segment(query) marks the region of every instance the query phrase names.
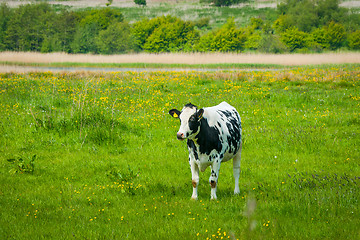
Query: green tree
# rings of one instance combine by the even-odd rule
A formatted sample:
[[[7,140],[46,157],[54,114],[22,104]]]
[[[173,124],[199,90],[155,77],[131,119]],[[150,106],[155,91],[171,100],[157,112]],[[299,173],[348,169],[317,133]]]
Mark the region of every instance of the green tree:
[[[10,9],[6,3],[2,3],[0,6],[0,51],[6,50],[6,44],[4,43],[6,35],[6,31],[8,27],[8,23],[9,21],[13,16],[11,9]]]
[[[66,11],[62,11],[54,16],[52,20],[52,27],[48,30],[46,35],[42,44],[41,51],[44,52],[50,52],[54,51],[59,52],[71,52],[71,43],[73,42],[76,29],[76,26],[79,21],[78,15],[71,11],[70,12]]]
[[[347,9],[339,7],[339,0],[287,0],[278,6],[279,15],[286,15],[286,18],[282,17],[280,26],[295,26],[301,31],[307,32],[311,32],[314,28],[318,28],[329,23],[331,21],[339,22],[343,20],[347,13]]]
[[[82,27],[78,26],[75,33],[74,38],[74,40],[71,45],[72,52],[77,53],[90,53],[88,52],[96,53],[97,51],[96,39],[100,31],[98,25],[95,23],[91,23],[87,24],[82,26]]]
[[[98,53],[98,48],[97,39],[101,30],[107,30],[108,26],[114,22],[121,22],[124,20],[123,16],[119,10],[108,8],[104,8],[102,9],[97,9],[83,12],[78,14],[80,19],[81,19],[77,25],[76,30],[74,35],[74,39],[71,45],[72,52],[77,53],[86,53],[90,52],[94,53]]]
[[[33,4],[21,5],[19,8],[15,9],[12,18],[10,18],[7,24],[6,36],[4,38],[4,43],[8,50],[21,51],[40,51],[42,43],[47,33],[51,27],[51,22],[55,15],[55,13],[49,5],[45,3],[39,4]]]
[[[97,39],[97,43],[100,54],[101,53],[107,54],[122,53],[128,52],[134,49],[134,43],[131,36],[130,25],[126,22],[113,22],[106,30],[102,30],[99,34],[99,36]]]

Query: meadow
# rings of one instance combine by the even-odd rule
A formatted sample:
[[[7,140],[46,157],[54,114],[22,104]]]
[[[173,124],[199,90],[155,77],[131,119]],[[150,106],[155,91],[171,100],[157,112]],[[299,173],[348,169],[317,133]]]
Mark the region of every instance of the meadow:
[[[0,73],[0,239],[247,239],[360,239],[360,161],[359,141],[360,127],[360,65],[313,66],[276,69],[199,72],[195,71],[164,71],[89,73],[85,72],[69,73],[39,72],[35,73]],[[218,189],[218,200],[210,201],[209,169],[200,175],[199,201],[191,201],[192,185],[186,145],[175,138],[180,123],[167,114],[170,108],[179,108],[189,102],[204,107],[215,105],[225,100],[237,108],[242,118],[244,140],[240,180],[240,195],[233,196],[232,164],[224,163],[221,168]]]

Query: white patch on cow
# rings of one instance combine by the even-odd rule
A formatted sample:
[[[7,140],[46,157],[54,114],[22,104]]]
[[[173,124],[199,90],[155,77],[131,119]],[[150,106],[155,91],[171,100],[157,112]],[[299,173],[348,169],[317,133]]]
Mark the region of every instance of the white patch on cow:
[[[208,123],[210,127],[212,127],[216,125],[219,121],[220,120],[219,115],[217,112],[218,110],[227,111],[232,111],[234,108],[226,102],[223,102],[215,106],[211,107],[204,108],[204,115],[203,113],[204,118],[208,119]],[[220,128],[223,126],[219,126]],[[225,121],[220,121],[223,122]]]
[[[188,137],[191,131],[189,127],[189,122],[188,124],[189,119],[196,111],[196,109],[194,108],[184,107],[180,115],[181,126],[180,127],[178,133],[181,133],[185,136],[183,137]]]

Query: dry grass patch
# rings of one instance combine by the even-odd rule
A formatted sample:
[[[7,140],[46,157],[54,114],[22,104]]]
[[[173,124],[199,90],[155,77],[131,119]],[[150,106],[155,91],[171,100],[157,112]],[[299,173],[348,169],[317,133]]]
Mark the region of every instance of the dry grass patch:
[[[62,63],[66,62],[75,63],[149,63],[172,64],[217,64],[224,63],[247,64],[253,63],[258,64],[278,64],[288,66],[320,64],[332,64],[355,63],[360,63],[360,53],[335,53],[313,54],[245,54],[223,53],[175,53],[153,54],[148,54],[144,53],[138,54],[110,55],[75,54],[57,53],[47,53],[47,54],[28,52],[0,52],[0,62],[33,63]]]

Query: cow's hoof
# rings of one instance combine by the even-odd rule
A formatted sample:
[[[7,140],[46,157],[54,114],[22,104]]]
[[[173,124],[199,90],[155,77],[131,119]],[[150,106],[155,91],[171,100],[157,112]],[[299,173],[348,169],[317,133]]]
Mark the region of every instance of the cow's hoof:
[[[240,190],[234,190],[234,195],[236,195],[240,194]]]
[[[197,201],[199,199],[196,197],[191,197],[192,202],[193,201]]]

